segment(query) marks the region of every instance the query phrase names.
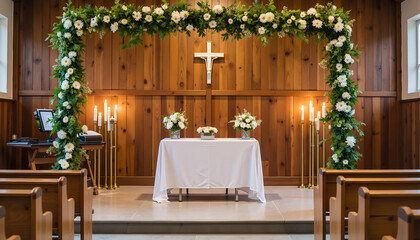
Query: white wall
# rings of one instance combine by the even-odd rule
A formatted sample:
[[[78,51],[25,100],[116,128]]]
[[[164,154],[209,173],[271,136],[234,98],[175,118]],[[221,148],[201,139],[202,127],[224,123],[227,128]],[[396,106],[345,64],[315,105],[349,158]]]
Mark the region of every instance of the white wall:
[[[402,28],[401,27],[402,40],[402,99],[411,99],[420,98],[420,92],[416,92],[416,77],[416,64],[416,21],[420,19],[420,0],[405,0],[401,5],[401,20]]]
[[[5,24],[7,23],[7,30],[3,27],[0,31],[1,37],[7,32],[7,48],[4,48],[3,42],[0,42],[0,55],[2,58],[7,56],[6,66],[2,65],[0,68],[0,81],[3,83],[0,87],[0,98],[11,99],[13,98],[13,0],[0,0],[0,15],[0,21]],[[1,77],[1,73],[5,70],[1,68],[7,68],[7,76]],[[7,81],[6,82],[2,78],[6,77]]]

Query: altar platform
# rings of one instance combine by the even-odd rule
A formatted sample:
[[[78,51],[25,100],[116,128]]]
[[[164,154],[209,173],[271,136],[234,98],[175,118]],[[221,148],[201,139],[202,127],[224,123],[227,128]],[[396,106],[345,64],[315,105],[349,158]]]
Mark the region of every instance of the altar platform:
[[[299,189],[294,186],[265,186],[266,203],[262,203],[256,200],[249,200],[245,192],[239,192],[239,202],[234,202],[234,189],[229,189],[229,196],[225,197],[225,189],[190,189],[190,195],[187,199],[184,193],[184,202],[178,202],[178,189],[174,189],[169,196],[169,203],[157,203],[152,201],[153,186],[122,186],[114,191],[100,190],[100,195],[94,196],[93,205],[94,210],[93,221],[93,234],[218,234],[313,234],[313,190]]]

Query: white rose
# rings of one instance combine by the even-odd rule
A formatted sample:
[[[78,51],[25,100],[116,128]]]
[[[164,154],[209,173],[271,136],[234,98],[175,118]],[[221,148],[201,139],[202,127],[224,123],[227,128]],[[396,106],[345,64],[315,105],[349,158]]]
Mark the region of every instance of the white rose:
[[[343,46],[343,42],[339,41],[334,45],[337,47],[342,47]]]
[[[72,22],[69,20],[65,20],[65,21],[63,25],[65,29],[70,29],[72,26]]]
[[[69,82],[66,80],[64,80],[61,85],[61,89],[63,90],[67,90],[69,87]]]
[[[61,99],[63,98],[63,92],[59,92],[58,94],[58,98]]]
[[[241,122],[240,125],[241,128],[245,128],[246,126],[247,125],[243,122]]]
[[[58,38],[62,37],[62,32],[57,32],[57,37],[60,37]]]
[[[221,14],[223,11],[223,7],[220,5],[216,5],[213,7],[213,11],[217,14]]]
[[[188,31],[190,31],[194,30],[194,27],[190,24],[188,24],[186,27],[187,32]]]
[[[171,121],[167,123],[166,127],[167,129],[171,129],[173,127],[173,123]]]
[[[348,92],[344,92],[342,95],[342,98],[345,99],[350,99],[351,97],[351,96]]]
[[[265,14],[261,14],[259,17],[259,21],[262,23],[266,23],[267,21],[267,15]]]
[[[66,32],[64,35],[64,37],[68,39],[71,38],[71,33]]]
[[[248,18],[245,14],[243,17],[242,15],[242,20],[243,22],[247,22]]]
[[[331,14],[328,18],[328,22],[330,23],[334,22],[335,19],[333,15],[332,17]]]
[[[77,56],[77,53],[74,51],[70,51],[68,55],[69,55],[70,58],[73,58]]]
[[[115,32],[118,30],[118,26],[119,24],[117,22],[113,22],[115,23],[111,24],[110,28],[112,32],[116,33]]]
[[[239,127],[240,124],[239,121],[236,120],[234,123],[234,127],[237,127],[235,128]]]
[[[266,13],[267,21],[268,22],[272,22],[274,20],[275,16],[272,12],[268,12]]]
[[[184,123],[181,121],[179,123],[178,121],[178,126],[182,129],[186,128],[185,127]]]
[[[59,139],[65,139],[67,136],[66,132],[65,132],[62,130],[61,130],[57,132],[57,135]]]
[[[127,11],[128,7],[127,9],[127,6],[123,5],[122,8],[122,10]]]

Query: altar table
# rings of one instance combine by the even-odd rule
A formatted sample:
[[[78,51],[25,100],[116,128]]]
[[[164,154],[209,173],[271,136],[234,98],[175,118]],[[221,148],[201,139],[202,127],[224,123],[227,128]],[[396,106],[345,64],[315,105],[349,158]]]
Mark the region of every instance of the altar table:
[[[153,198],[156,202],[168,202],[168,190],[175,188],[238,188],[248,192],[249,199],[256,199],[262,202],[266,201],[264,191],[263,175],[260,148],[257,140],[253,139],[248,140],[228,138],[218,138],[214,140],[202,140],[198,138],[185,138],[181,139],[163,139],[160,143],[156,171]]]

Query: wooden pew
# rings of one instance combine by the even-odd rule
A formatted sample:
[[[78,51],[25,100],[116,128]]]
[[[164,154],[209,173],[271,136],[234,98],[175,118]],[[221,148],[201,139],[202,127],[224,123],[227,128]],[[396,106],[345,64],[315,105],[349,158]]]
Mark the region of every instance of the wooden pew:
[[[6,230],[6,235],[9,235],[13,233],[18,233],[23,240],[43,240],[52,238],[52,213],[48,211],[43,214],[42,205],[42,188],[36,187],[30,190],[15,189],[11,190],[7,189],[0,189],[0,205],[4,206],[7,209],[5,222]]]
[[[61,177],[58,179],[54,178],[50,179],[30,178],[0,178],[0,189],[32,189],[35,187],[40,187],[43,193],[42,198],[42,206],[44,211],[51,211],[53,218],[53,232],[58,233],[59,240],[74,240],[74,199],[67,197],[67,181],[66,177]]]
[[[14,235],[8,238],[6,238],[5,224],[6,210],[3,206],[0,206],[0,240],[20,240],[20,236],[18,235]]]
[[[87,172],[86,168],[85,169],[75,171],[67,170],[0,170],[0,177],[3,178],[58,178],[64,175],[67,179],[67,190],[68,198],[73,198],[75,202],[75,216],[80,216],[81,234],[81,240],[92,240],[92,214],[93,188],[87,186]]]
[[[350,211],[357,211],[358,203],[358,189],[364,186],[371,190],[407,190],[411,189],[413,190],[420,189],[420,178],[346,178],[342,176],[337,177],[336,197],[330,197],[330,240],[344,240],[345,223],[346,223],[345,219]]]
[[[357,213],[353,211],[349,212],[348,226],[349,240],[369,240],[382,239],[382,236],[387,235],[397,235],[397,214],[400,206],[408,206],[414,208],[420,208],[420,190],[370,190],[365,187],[360,187],[358,195],[358,209]]]
[[[401,207],[398,211],[398,225],[397,236],[396,240],[417,240],[420,239],[420,209],[412,209],[408,207]],[[395,240],[393,237],[388,235],[383,237],[382,240]]]
[[[379,178],[389,177],[394,178],[420,177],[420,170],[407,169],[387,170],[380,169],[364,170],[327,170],[320,167],[318,176],[319,178],[319,186],[314,188],[314,239],[319,240],[326,240],[326,216],[329,211],[329,201],[330,197],[336,196],[336,180],[338,176],[350,177]]]

